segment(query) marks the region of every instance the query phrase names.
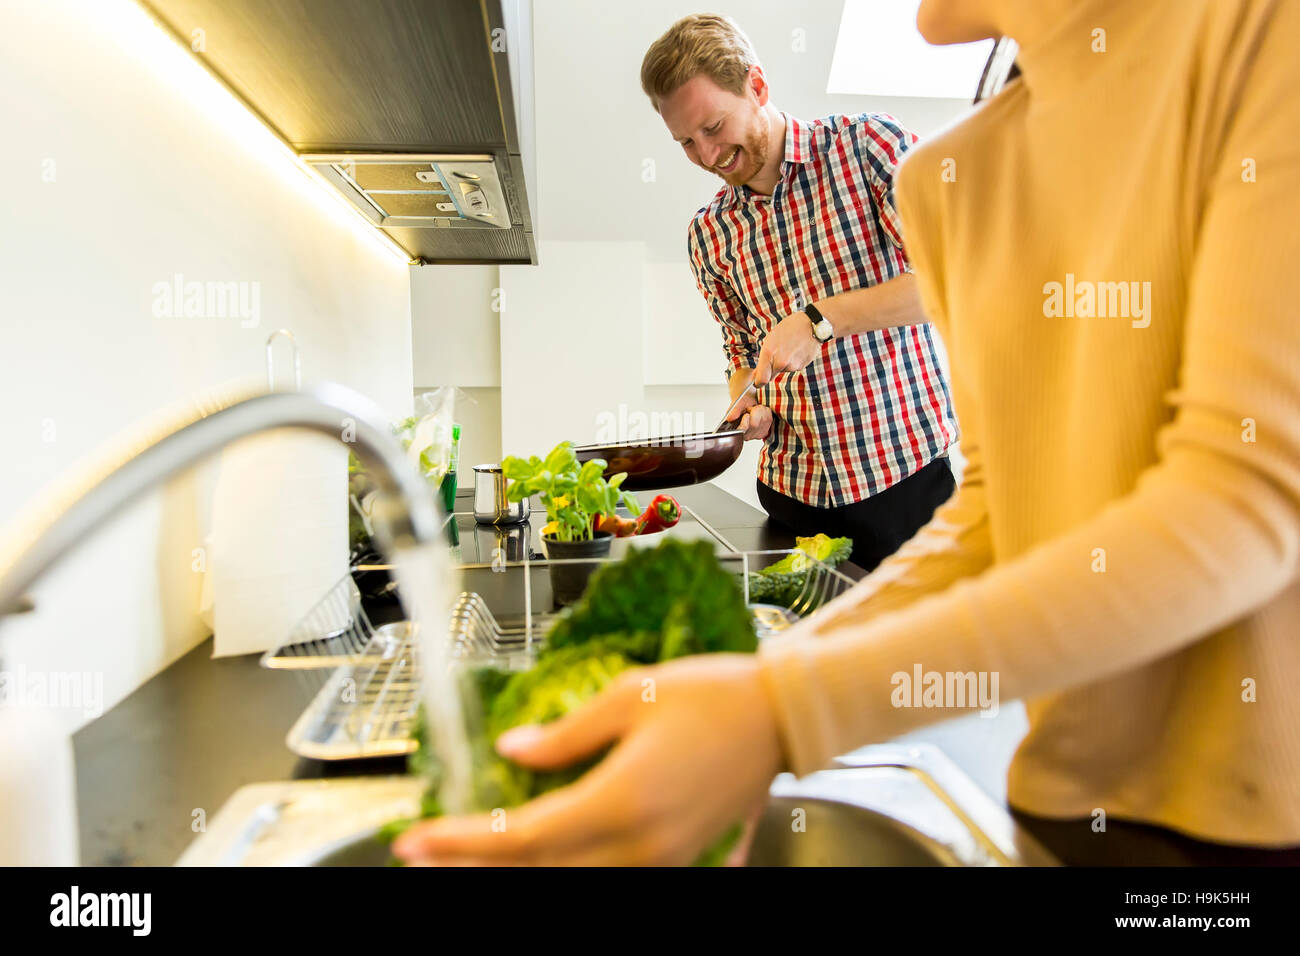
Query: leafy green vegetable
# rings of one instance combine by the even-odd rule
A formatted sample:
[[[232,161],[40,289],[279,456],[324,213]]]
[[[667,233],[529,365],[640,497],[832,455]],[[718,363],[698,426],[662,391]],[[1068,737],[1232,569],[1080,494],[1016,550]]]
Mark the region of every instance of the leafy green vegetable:
[[[400,818],[391,821],[381,826],[375,835],[375,839],[385,845],[389,845],[407,829],[417,821],[415,818]]]
[[[550,722],[578,708],[606,687],[620,673],[635,665],[609,642],[597,641],[551,653],[543,653],[534,667],[521,673],[482,668],[471,673],[467,691],[477,691],[482,718],[471,739],[475,770],[473,801],[479,806],[515,807],[534,797],[572,782],[598,761],[599,757],[555,771],[533,771],[505,759],[495,749],[495,739],[504,731],[523,724]],[[411,731],[418,747],[408,760],[408,771],[429,781],[421,802],[421,817],[441,816],[442,808],[438,798],[442,772],[430,741],[424,708],[419,709]],[[391,840],[411,822],[389,824]]]
[[[670,539],[653,549],[634,549],[623,561],[600,568],[591,578],[584,596],[556,623],[548,637],[549,647],[558,648],[617,633],[630,643],[626,653],[640,662],[649,663],[697,653],[755,651],[757,644],[753,623],[737,579],[723,569],[707,541],[686,542]]]
[[[846,537],[831,538],[822,533],[815,536],[796,538],[796,550],[779,561],[748,576],[749,600],[754,603],[763,603],[791,607],[797,603],[805,603],[814,606],[820,602],[821,595],[808,592],[808,573],[812,558],[832,568],[846,560],[852,552],[852,540]]]
[[[806,570],[777,574],[751,573],[749,577],[749,597],[751,602],[758,604],[770,604],[790,608],[798,602],[807,585],[808,579]]]
[[[532,669],[511,676],[493,700],[487,713],[486,732],[494,739],[506,730],[519,725],[549,722],[575,710],[609,684],[619,673],[633,666],[633,662],[603,641],[563,648],[544,654]]]
[[[829,566],[834,567],[848,558],[853,548],[852,539],[846,537],[832,538],[820,533],[811,537],[796,537],[796,550],[789,555],[758,573],[765,574],[778,574],[803,570],[807,567],[807,560],[802,555],[807,555]]]
[[[738,821],[734,824],[710,846],[705,849],[692,865],[698,867],[715,867],[724,865],[732,851],[744,832],[744,824]]]
[[[718,651],[754,651],[757,643],[752,622],[736,579],[722,568],[708,542],[681,543],[670,539],[654,549],[635,550],[625,559],[594,574],[583,599],[554,626],[532,669],[514,673],[484,667],[468,673],[466,691],[477,697],[482,718],[473,729],[474,801],[480,807],[512,807],[576,780],[602,758],[603,754],[558,771],[531,771],[504,758],[495,751],[496,737],[513,726],[554,721],[582,706],[626,670],[637,665],[695,653]],[[409,769],[429,781],[421,806],[422,818],[442,814],[437,796],[441,776],[421,709],[412,730],[418,748],[409,761]],[[744,829],[737,823],[698,859],[697,866],[723,863]],[[401,820],[382,828],[380,838],[390,842],[413,821]]]

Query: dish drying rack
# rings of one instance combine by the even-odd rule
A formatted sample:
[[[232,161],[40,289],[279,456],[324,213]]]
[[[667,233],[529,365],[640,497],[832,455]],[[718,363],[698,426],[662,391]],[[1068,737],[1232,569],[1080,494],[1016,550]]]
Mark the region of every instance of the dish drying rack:
[[[420,700],[420,661],[413,625],[402,617],[391,592],[388,608],[368,611],[351,573],[342,578],[296,625],[280,646],[266,652],[260,660],[263,667],[293,672],[312,699],[286,736],[288,749],[302,757],[329,760],[403,756],[416,749],[409,731]],[[478,581],[494,592],[491,601],[476,590],[462,591],[450,615],[452,656],[458,663],[509,670],[527,670],[557,614],[532,611],[538,596],[550,600],[545,584],[546,563],[526,562],[505,566]],[[789,608],[766,604],[750,604],[759,640],[790,627],[851,587],[854,582],[839,571],[809,557],[804,585]],[[723,566],[740,574],[749,598],[749,574],[790,554],[790,550],[719,554]]]

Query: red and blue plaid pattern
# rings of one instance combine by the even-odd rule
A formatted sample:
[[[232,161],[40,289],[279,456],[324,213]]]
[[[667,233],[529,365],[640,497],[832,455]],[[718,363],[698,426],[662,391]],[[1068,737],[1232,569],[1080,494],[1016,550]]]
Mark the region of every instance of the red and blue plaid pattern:
[[[779,183],[770,197],[727,184],[692,221],[687,247],[697,283],[721,329],[731,371],[754,367],[764,335],[783,318],[830,296],[887,281],[909,270],[891,187],[895,168],[916,137],[885,114],[839,115],[805,124],[786,114],[785,158]],[[820,508],[852,504],[890,487],[944,453],[958,435],[949,390],[940,365],[932,326],[924,324],[837,338],[803,371],[778,375],[762,396],[776,420],[760,454],[759,479],[776,491]]]

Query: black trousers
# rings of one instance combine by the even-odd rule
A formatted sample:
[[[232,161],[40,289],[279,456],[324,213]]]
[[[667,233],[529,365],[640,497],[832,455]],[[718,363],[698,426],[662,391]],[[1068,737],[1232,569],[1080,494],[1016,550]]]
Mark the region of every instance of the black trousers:
[[[1205,842],[1159,826],[1107,818],[1105,832],[1093,832],[1091,818],[1061,820],[1040,817],[1012,808],[1011,812],[1019,823],[1065,865],[1080,866],[1300,866],[1300,847],[1270,848],[1228,845]]]
[[[948,500],[956,486],[946,455],[931,462],[916,472],[885,490],[862,501],[841,507],[821,508],[811,506],[778,492],[759,481],[757,487],[759,500],[771,518],[801,537],[823,533],[833,537],[850,537],[854,543],[851,561],[869,571],[894,552],[930,520],[936,508]]]

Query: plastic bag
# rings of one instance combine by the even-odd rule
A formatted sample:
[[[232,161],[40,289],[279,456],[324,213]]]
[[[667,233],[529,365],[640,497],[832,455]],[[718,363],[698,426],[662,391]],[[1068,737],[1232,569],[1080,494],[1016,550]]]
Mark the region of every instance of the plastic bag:
[[[455,398],[456,390],[453,386],[444,386],[417,396],[415,404],[416,414],[394,425],[392,430],[407,452],[408,458],[436,491],[447,473],[452,457]],[[373,552],[371,516],[376,488],[364,466],[353,454],[349,459],[349,538],[352,563]]]
[[[417,415],[401,423],[396,431],[407,450],[408,456],[435,488],[441,484],[450,464],[453,440],[455,387],[444,386],[422,394],[416,398]]]

